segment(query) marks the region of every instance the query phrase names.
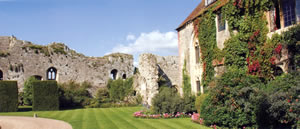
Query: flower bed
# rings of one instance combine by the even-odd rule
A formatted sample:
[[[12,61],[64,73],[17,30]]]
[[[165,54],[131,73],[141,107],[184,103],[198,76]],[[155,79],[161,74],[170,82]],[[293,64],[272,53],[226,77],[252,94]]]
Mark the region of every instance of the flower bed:
[[[204,123],[204,119],[202,118],[200,118],[200,114],[198,113],[193,113],[192,117],[191,115],[191,120],[196,123],[199,124],[203,125]],[[217,129],[217,127],[218,126],[214,125],[209,126],[214,129]]]
[[[183,111],[182,113],[178,112],[173,114],[172,113],[156,114],[146,114],[146,112],[144,111],[137,111],[139,112],[135,112],[133,115],[134,117],[139,118],[155,119],[159,119],[161,118],[165,119],[176,118],[188,118],[192,116],[192,114],[185,114]]]

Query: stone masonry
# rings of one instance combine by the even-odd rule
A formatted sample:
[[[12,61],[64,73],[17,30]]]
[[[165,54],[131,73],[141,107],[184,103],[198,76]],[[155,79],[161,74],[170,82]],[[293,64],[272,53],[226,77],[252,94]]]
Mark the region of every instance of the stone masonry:
[[[164,57],[151,54],[141,54],[139,58],[139,70],[138,74],[135,75],[135,78],[134,87],[137,92],[137,93],[141,94],[143,99],[143,103],[146,104],[151,105],[151,101],[154,96],[159,92],[159,83],[158,85],[159,80],[163,78],[163,79],[167,81],[167,85],[176,87],[178,91],[182,91],[180,86],[180,82],[179,77],[180,77],[179,70],[179,65],[178,61],[179,61],[177,56],[168,56]]]
[[[100,87],[105,87],[107,83],[110,78],[121,78],[132,77],[134,68],[133,63],[133,56],[131,55],[118,53],[112,54],[102,57],[88,57],[81,54],[77,53],[69,48],[63,44],[59,43],[53,43],[46,46],[36,45],[31,43],[31,42],[19,40],[12,36],[8,37],[2,36],[0,39],[0,73],[2,72],[3,80],[14,80],[18,81],[18,85],[21,91],[25,80],[32,76],[44,80],[48,80],[51,75],[49,72],[50,68],[54,69],[55,74],[54,78],[60,83],[66,82],[70,80],[80,83],[86,81],[90,82],[94,86],[90,89],[93,93]]]

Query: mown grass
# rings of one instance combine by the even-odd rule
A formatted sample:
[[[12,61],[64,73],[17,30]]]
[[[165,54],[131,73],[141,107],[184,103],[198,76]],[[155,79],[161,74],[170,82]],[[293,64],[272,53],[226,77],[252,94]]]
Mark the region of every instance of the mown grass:
[[[37,113],[38,117],[48,118],[60,120],[70,123],[74,129],[204,129],[209,128],[192,122],[191,122],[190,118],[166,119],[142,119],[133,117],[133,113],[137,111],[141,110],[141,107],[125,107],[121,108],[96,108],[80,109],[76,109],[57,111],[40,111],[36,112],[32,111],[28,111],[28,108],[23,108],[18,112],[0,113],[1,116],[28,116],[32,117],[34,113]]]

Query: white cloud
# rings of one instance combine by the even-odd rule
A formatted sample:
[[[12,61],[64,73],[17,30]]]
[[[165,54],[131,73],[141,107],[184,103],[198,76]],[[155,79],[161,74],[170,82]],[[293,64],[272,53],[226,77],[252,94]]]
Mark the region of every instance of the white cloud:
[[[152,53],[160,55],[177,55],[178,47],[178,41],[176,32],[170,31],[171,32],[162,33],[159,31],[151,31],[153,32],[145,33],[141,33],[139,37],[138,37],[130,43],[125,45],[124,44],[120,44],[113,48],[111,52],[111,53],[118,52],[131,54],[135,55],[143,53]],[[133,35],[129,35],[128,34],[127,39],[133,39],[132,36]]]
[[[128,36],[127,34],[126,40],[128,41],[135,40],[136,39],[135,35],[129,34]]]

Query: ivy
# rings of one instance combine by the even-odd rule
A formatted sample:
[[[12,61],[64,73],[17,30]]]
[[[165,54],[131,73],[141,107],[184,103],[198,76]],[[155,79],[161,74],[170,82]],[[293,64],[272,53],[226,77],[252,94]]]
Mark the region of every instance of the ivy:
[[[190,78],[187,73],[186,66],[186,60],[184,60],[184,64],[182,72],[183,76],[182,74],[183,78],[183,83],[182,81],[183,85],[183,90],[184,96],[188,96],[191,95],[191,87]]]
[[[267,40],[267,34],[269,31],[267,27],[267,21],[263,13],[268,10],[272,5],[272,0],[261,0],[257,1],[249,0],[231,0],[222,8],[222,12],[228,22],[229,28],[231,32],[231,38],[225,42],[225,64],[228,68],[233,66],[237,68],[247,70],[249,74],[258,76],[263,77],[270,77],[271,73],[272,73],[269,62],[270,58],[265,56],[264,50],[264,46]],[[236,30],[235,34],[233,30]]]
[[[207,13],[197,20],[200,24],[199,23],[198,35],[201,52],[201,57],[203,64],[204,74],[203,72],[202,81],[204,86],[207,86],[214,76],[215,73],[214,68],[212,64],[212,62],[216,57],[217,56],[215,52],[217,48],[216,37],[216,30],[215,19],[216,15],[214,14],[212,9],[209,9]]]
[[[283,48],[287,47],[290,53],[292,53],[292,59],[291,63],[296,70],[300,68],[300,43],[300,26],[293,27],[288,31],[283,33],[282,35],[274,34],[272,38],[268,39],[267,35],[269,31],[265,13],[267,11],[273,6],[274,2],[273,0],[229,0],[221,9],[222,14],[228,23],[228,26],[231,34],[231,38],[224,42],[225,49],[221,50],[217,48],[216,37],[216,30],[215,19],[216,15],[215,7],[220,3],[218,2],[213,6],[206,10],[207,11],[194,21],[194,24],[198,26],[198,30],[197,30],[201,52],[201,60],[203,64],[203,70],[202,81],[204,86],[207,86],[214,76],[214,67],[212,63],[214,59],[220,60],[225,57],[225,62],[226,69],[235,68],[245,71],[250,75],[256,76],[266,80],[274,79],[276,65],[275,61],[280,59]]]

